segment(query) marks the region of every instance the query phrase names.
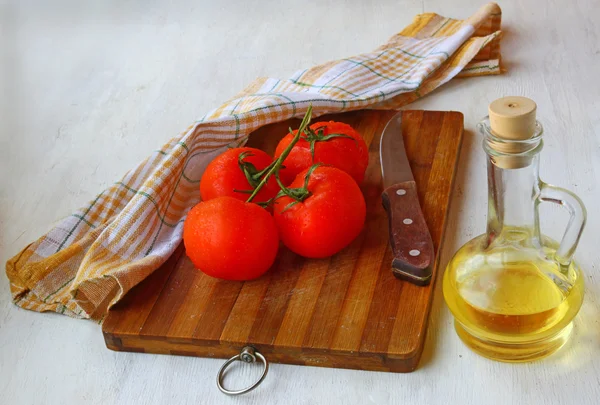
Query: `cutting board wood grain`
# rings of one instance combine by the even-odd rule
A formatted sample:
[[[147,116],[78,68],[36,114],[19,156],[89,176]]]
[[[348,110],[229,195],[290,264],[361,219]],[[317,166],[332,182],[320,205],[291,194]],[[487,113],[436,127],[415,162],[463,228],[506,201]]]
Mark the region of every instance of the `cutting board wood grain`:
[[[391,270],[392,253],[388,241],[388,221],[381,203],[382,188],[379,155],[379,140],[386,123],[396,112],[368,110],[321,117],[317,120],[336,120],[349,123],[361,133],[369,146],[370,162],[362,188],[367,204],[367,218],[364,230],[351,245],[333,257],[319,260],[301,258],[282,246],[274,266],[261,278],[247,282],[224,281],[209,277],[194,268],[181,245],[164,265],[131,291],[109,313],[102,326],[107,347],[113,350],[225,358],[235,355],[246,345],[253,345],[272,362],[317,366],[400,372],[409,372],[416,368],[422,352],[439,262],[437,254],[432,284],[420,287],[395,278]],[[437,251],[442,241],[456,164],[463,133],[463,115],[457,112],[405,111],[402,118],[403,134],[408,155],[418,189],[420,202]],[[299,121],[293,120],[264,127],[250,135],[248,144],[271,153],[288,127],[297,128]]]

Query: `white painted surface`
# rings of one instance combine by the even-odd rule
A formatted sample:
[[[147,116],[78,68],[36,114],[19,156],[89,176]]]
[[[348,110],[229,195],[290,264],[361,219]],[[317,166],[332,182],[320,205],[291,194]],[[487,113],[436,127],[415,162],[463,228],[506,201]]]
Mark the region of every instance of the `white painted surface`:
[[[461,244],[485,230],[486,186],[484,156],[474,128],[490,101],[504,95],[524,95],[536,99],[546,132],[541,172],[544,179],[576,191],[589,207],[589,222],[576,256],[586,273],[586,296],[571,343],[558,354],[542,362],[520,365],[495,363],[472,354],[457,339],[438,284],[421,368],[409,375],[274,365],[262,387],[241,398],[228,398],[216,389],[215,374],[223,361],[205,359],[112,352],[105,348],[99,325],[54,314],[40,314],[18,309],[10,301],[6,277],[0,277],[0,401],[4,404],[243,404],[579,404],[600,404],[600,263],[598,202],[600,198],[600,7],[596,0],[524,1],[501,3],[504,13],[503,57],[510,72],[503,76],[455,80],[411,107],[463,111],[467,128],[443,252],[443,264]],[[424,10],[465,19],[482,4],[474,0],[386,0],[310,1],[302,0],[154,1],[16,1],[0,2],[0,261],[4,261],[104,188],[163,142],[260,75],[286,77],[297,69],[375,48]],[[567,217],[556,207],[543,207],[545,231],[558,238]],[[248,382],[260,371],[246,367],[241,378]]]

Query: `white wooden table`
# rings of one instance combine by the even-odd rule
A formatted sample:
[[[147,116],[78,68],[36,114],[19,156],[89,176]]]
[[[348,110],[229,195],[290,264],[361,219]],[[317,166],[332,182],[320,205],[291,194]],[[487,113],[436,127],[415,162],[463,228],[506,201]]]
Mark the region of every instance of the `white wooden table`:
[[[590,218],[576,257],[586,273],[586,296],[570,345],[545,361],[521,365],[495,363],[469,352],[456,336],[438,284],[421,368],[409,375],[280,365],[273,365],[266,381],[256,391],[239,398],[229,398],[217,391],[214,378],[222,360],[111,352],[105,348],[99,325],[54,314],[40,314],[19,309],[11,303],[6,277],[0,277],[0,402],[4,404],[233,404],[489,404],[600,404],[600,214],[600,24],[600,6],[597,1],[543,1],[503,1],[505,36],[502,45],[507,75],[455,80],[410,107],[464,112],[466,132],[443,254],[443,265],[460,245],[484,230],[486,214],[486,181],[484,157],[475,128],[491,100],[504,95],[527,95],[538,102],[538,115],[546,130],[541,172],[544,179],[576,191],[588,206]],[[0,261],[4,261],[115,180],[138,161],[205,112],[237,92],[258,75],[285,77],[300,68],[374,49],[410,22],[413,16],[425,10],[465,19],[482,4],[474,0],[360,0],[336,1],[277,0],[169,1],[30,1],[9,1],[0,4]],[[567,214],[544,206],[543,230],[558,239]],[[256,376],[259,370],[249,367],[241,370],[240,385]]]

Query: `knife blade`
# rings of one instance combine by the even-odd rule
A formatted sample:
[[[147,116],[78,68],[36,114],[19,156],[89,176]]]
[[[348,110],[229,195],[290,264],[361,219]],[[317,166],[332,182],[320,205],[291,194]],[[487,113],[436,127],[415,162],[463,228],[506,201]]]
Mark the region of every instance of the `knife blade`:
[[[389,238],[394,257],[392,263],[392,271],[396,277],[418,285],[428,285],[431,279],[434,256],[433,242],[420,206],[415,182],[406,152],[402,131],[402,112],[398,112],[388,123],[383,131],[380,142],[380,157],[384,190],[382,196],[383,205],[387,213],[389,222]]]

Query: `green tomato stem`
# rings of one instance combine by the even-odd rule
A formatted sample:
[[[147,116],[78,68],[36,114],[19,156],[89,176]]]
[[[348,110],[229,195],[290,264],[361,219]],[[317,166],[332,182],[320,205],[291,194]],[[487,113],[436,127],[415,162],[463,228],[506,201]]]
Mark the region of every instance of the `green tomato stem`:
[[[258,193],[267,182],[271,176],[279,169],[293,148],[300,138],[300,136],[304,131],[309,124],[311,119],[312,111],[312,103],[308,108],[305,114],[296,134],[290,143],[287,147],[266,173],[258,185],[248,199],[247,202],[251,202]]]

